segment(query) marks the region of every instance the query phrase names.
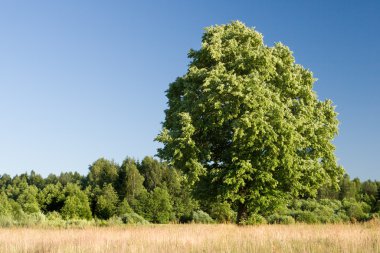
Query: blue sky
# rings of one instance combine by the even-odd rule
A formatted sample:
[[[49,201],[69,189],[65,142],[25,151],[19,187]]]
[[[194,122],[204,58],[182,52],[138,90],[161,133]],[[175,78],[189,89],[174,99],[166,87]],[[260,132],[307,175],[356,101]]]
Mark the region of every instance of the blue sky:
[[[32,170],[45,175],[75,170],[87,174],[88,165],[101,156],[120,162],[128,155],[141,160],[146,155],[154,155],[159,144],[152,141],[160,130],[166,106],[165,90],[176,77],[185,74],[188,62],[187,53],[190,48],[199,49],[204,27],[239,20],[263,33],[266,44],[270,46],[279,41],[287,45],[294,53],[297,62],[310,69],[318,80],[314,87],[321,99],[329,98],[333,100],[341,122],[339,135],[335,140],[339,161],[351,176],[363,179],[380,179],[380,155],[379,151],[380,101],[380,1],[173,1],[0,1],[0,173],[14,174]]]

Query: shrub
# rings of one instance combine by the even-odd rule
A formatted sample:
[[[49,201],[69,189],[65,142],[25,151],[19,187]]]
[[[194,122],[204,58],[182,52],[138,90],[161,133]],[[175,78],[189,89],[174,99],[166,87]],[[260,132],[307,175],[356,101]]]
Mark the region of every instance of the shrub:
[[[340,211],[336,213],[338,214],[336,214],[339,219],[343,222],[349,222],[350,220],[350,219],[343,210]]]
[[[94,220],[88,221],[90,220],[78,219],[70,219],[65,221],[65,227],[76,228],[84,228],[93,225],[95,225]]]
[[[107,220],[107,225],[110,226],[119,226],[124,224],[124,222],[123,222],[121,217],[114,216],[112,217]]]
[[[343,208],[345,209],[346,213],[346,214],[352,222],[360,221],[364,221],[369,219],[369,215],[368,213],[370,209],[369,205],[363,202],[357,202],[356,200],[352,199],[344,199],[343,202]]]
[[[295,222],[294,218],[291,216],[287,215],[273,214],[274,215],[270,215],[267,219],[270,224],[294,224]]]
[[[117,209],[118,200],[118,196],[116,192],[111,184],[106,184],[103,188],[100,195],[98,196],[97,197],[95,208],[95,215],[99,218],[104,219],[108,219],[112,217],[116,213]]]
[[[14,225],[14,221],[12,217],[10,216],[1,215],[0,218],[0,227],[10,227]]]
[[[332,209],[336,212],[340,210],[342,208],[342,204],[341,201],[337,200],[329,199],[321,199],[319,202],[321,205],[326,206]]]
[[[305,211],[309,211],[312,212],[319,207],[319,203],[316,200],[310,199],[306,200],[301,200],[301,210]]]
[[[130,213],[126,213],[120,216],[121,220],[124,224],[148,224],[150,223],[141,216],[136,213],[132,212]]]
[[[128,199],[124,199],[124,200],[120,202],[118,207],[117,210],[118,215],[122,215],[126,213],[130,213],[134,212],[130,206],[127,200]]]
[[[222,203],[218,202],[213,204],[212,203],[210,214],[211,217],[217,221],[221,223],[225,223],[232,222],[236,219],[236,214],[231,208],[229,203],[225,202]]]
[[[163,188],[156,187],[153,192],[147,194],[147,197],[143,198],[139,204],[145,204],[143,208],[143,213],[142,213],[145,218],[151,222],[156,223],[168,223],[173,216],[173,208],[171,203],[170,196],[167,190]],[[138,206],[137,210],[140,209]],[[136,210],[134,207],[133,210]]]
[[[20,220],[22,220],[24,218],[25,214],[20,204],[13,200],[10,200],[9,202],[11,206],[11,208],[12,218],[17,221]]]
[[[85,219],[89,220],[91,217],[91,212],[88,201],[86,202],[82,202],[80,198],[77,196],[69,196],[65,201],[65,203],[61,211],[62,216],[67,220],[72,219]]]
[[[209,215],[209,214],[201,210],[197,210],[199,211],[194,211],[192,216],[192,220],[194,223],[198,223],[207,224],[214,223],[214,221]]]
[[[310,211],[300,211],[295,213],[295,220],[298,222],[310,224],[314,224],[319,223],[319,222],[318,218],[316,214]]]
[[[33,226],[40,225],[44,223],[45,223],[46,219],[45,215],[41,213],[31,213],[29,214],[25,214],[22,218],[22,219],[17,220],[17,225],[22,226],[28,227]]]
[[[62,220],[62,218],[61,214],[55,211],[51,212],[50,212],[46,214],[46,218],[49,220]]]
[[[319,222],[324,223],[330,223],[334,218],[335,214],[333,209],[327,206],[322,206],[322,205],[318,207],[314,212],[316,215]]]
[[[255,213],[255,214],[250,215],[246,221],[242,222],[243,225],[251,225],[266,224],[267,222],[267,221],[264,217],[260,215]]]
[[[9,216],[11,215],[11,211],[12,207],[5,193],[4,192],[0,192],[0,216]]]

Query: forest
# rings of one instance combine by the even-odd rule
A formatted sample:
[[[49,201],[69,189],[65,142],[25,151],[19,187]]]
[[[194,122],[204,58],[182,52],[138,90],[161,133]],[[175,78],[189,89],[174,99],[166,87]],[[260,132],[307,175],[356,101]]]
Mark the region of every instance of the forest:
[[[187,177],[179,170],[152,157],[147,156],[141,161],[137,161],[131,158],[126,158],[121,165],[102,157],[91,164],[87,175],[82,175],[77,172],[63,172],[59,175],[50,174],[45,178],[33,171],[12,177],[6,174],[0,175],[0,225],[4,227],[11,226],[26,226],[43,224],[50,226],[84,225],[88,224],[98,225],[168,223],[232,223],[236,221],[237,207],[225,201],[202,199],[202,194],[197,193],[188,182]],[[339,188],[329,187],[323,187],[318,190],[317,197],[311,198],[306,196],[297,198],[288,198],[273,211],[252,213],[240,224],[283,224],[304,223],[314,224],[321,223],[352,223],[366,221],[379,216],[380,206],[380,182],[369,180],[362,182],[357,178],[352,180],[346,173],[340,182]]]

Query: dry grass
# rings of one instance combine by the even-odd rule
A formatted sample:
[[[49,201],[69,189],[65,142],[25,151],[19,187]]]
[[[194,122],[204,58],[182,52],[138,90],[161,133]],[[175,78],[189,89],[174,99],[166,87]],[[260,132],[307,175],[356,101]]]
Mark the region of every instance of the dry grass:
[[[101,252],[380,252],[380,224],[375,222],[371,224],[333,225],[270,225],[239,227],[234,225],[168,225],[136,226],[105,228],[94,227],[82,229],[54,229],[32,228],[6,228],[0,229],[0,252],[88,252],[92,253]]]

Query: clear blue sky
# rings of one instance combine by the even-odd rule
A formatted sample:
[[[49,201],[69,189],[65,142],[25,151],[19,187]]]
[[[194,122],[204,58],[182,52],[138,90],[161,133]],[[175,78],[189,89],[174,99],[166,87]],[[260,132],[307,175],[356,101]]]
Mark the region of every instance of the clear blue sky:
[[[187,53],[190,48],[199,49],[203,27],[239,20],[263,33],[267,46],[279,41],[289,46],[294,53],[297,62],[310,69],[318,79],[314,88],[321,99],[330,98],[336,105],[341,123],[339,136],[335,139],[339,161],[351,176],[363,179],[380,179],[380,98],[380,1],[105,1],[4,1],[0,1],[0,173],[14,174],[32,170],[44,175],[76,170],[83,174],[87,173],[88,165],[101,156],[120,162],[128,155],[141,160],[146,155],[154,155],[158,146],[153,140],[160,130],[166,106],[165,90],[176,77],[185,74],[188,62]]]

